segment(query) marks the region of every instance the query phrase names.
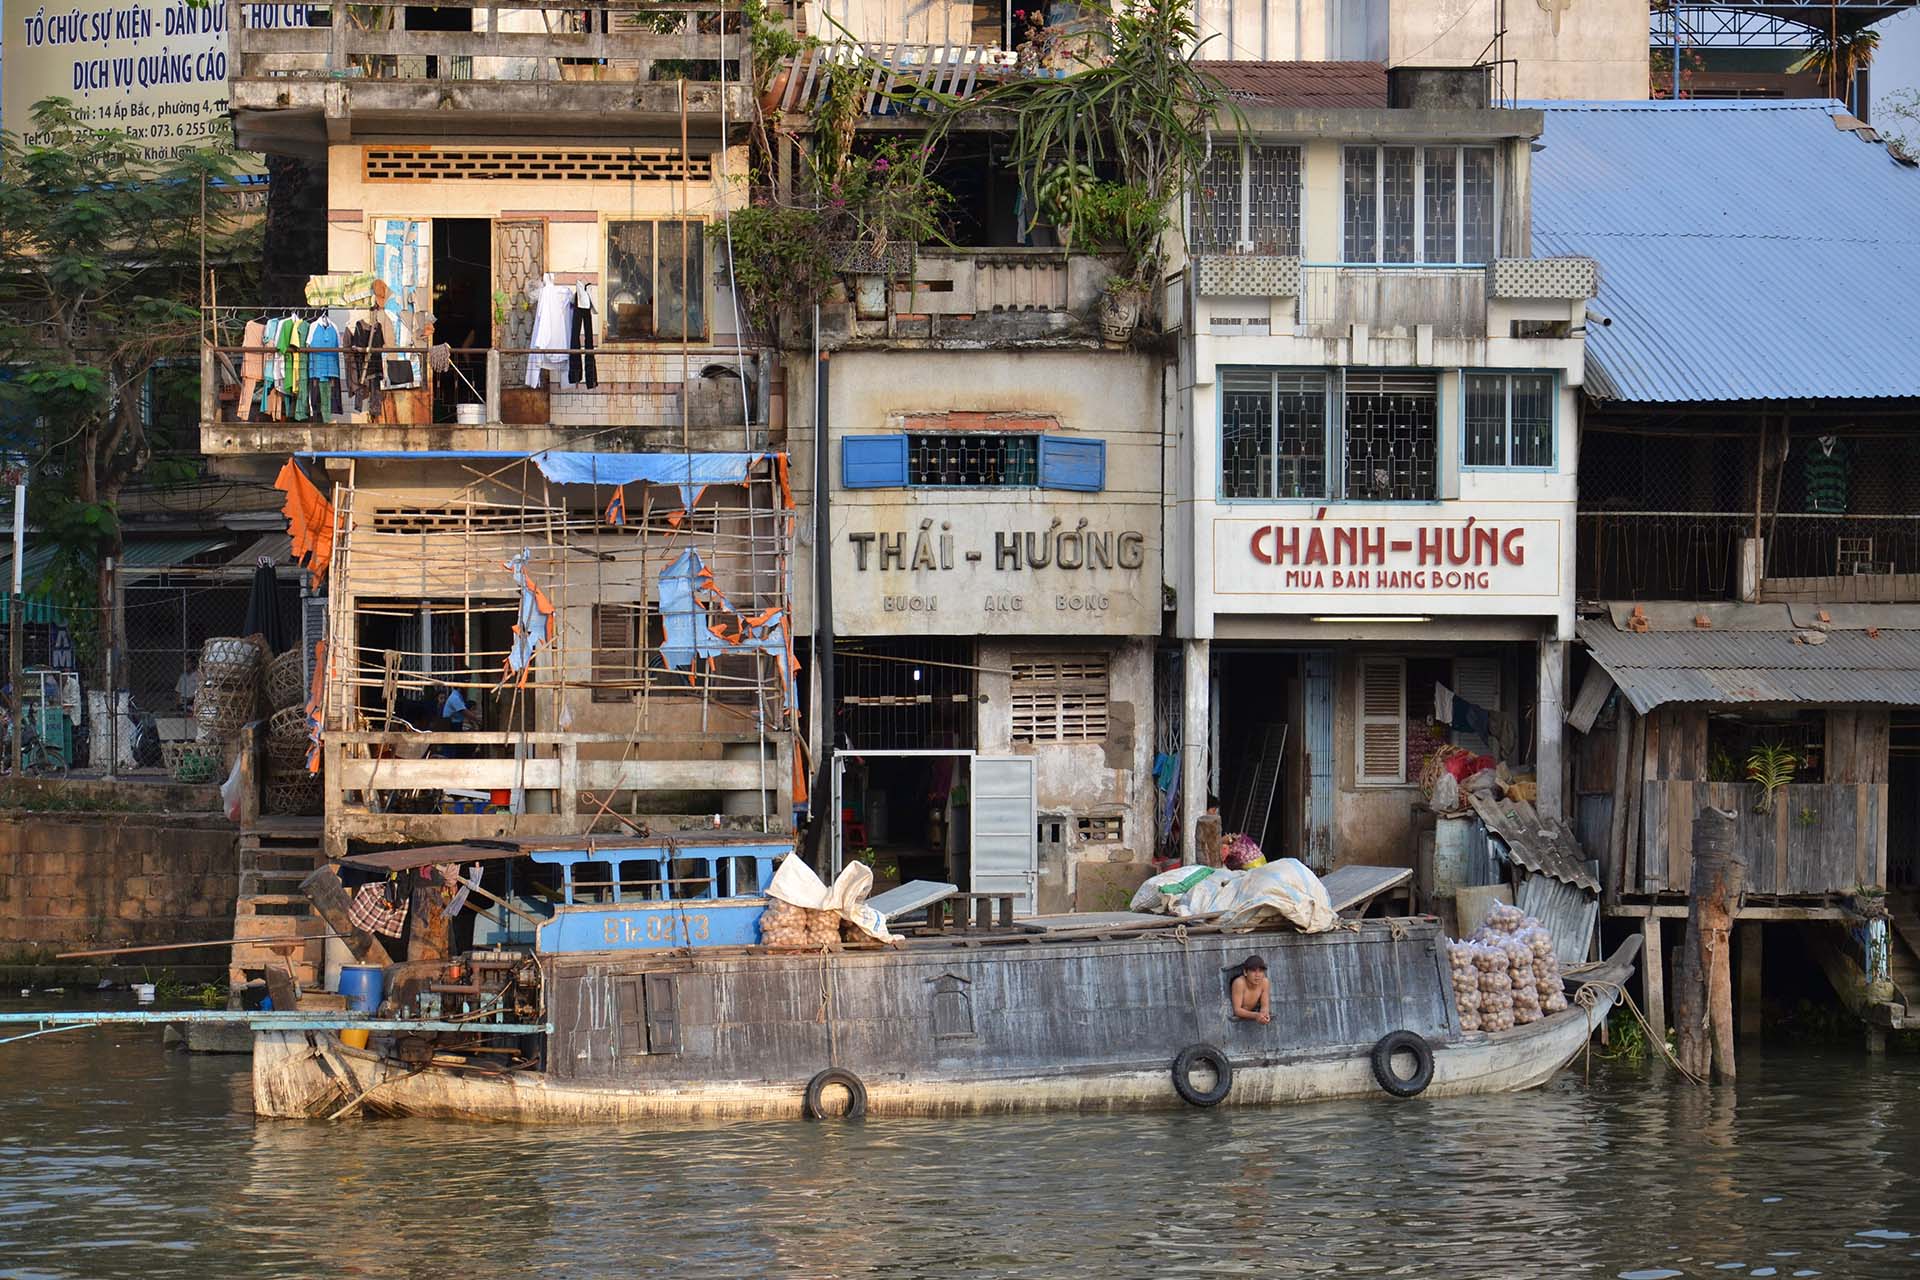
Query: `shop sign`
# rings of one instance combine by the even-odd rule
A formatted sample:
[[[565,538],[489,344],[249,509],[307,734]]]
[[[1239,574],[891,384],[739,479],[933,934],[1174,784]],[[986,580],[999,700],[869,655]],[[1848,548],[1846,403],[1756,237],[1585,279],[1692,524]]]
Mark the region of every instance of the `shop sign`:
[[[1299,599],[1382,612],[1419,612],[1440,603],[1482,602],[1489,612],[1530,612],[1557,607],[1561,586],[1560,520],[1478,513],[1461,517],[1381,520],[1222,518],[1215,521],[1214,572],[1216,595],[1265,596],[1284,602]]]
[[[1152,508],[1068,515],[1009,504],[984,507],[964,507],[907,521],[884,509],[859,510],[835,545],[835,624],[850,634],[896,630],[965,634],[986,632],[1131,634],[1158,629],[1158,565],[1155,541],[1147,530]]]

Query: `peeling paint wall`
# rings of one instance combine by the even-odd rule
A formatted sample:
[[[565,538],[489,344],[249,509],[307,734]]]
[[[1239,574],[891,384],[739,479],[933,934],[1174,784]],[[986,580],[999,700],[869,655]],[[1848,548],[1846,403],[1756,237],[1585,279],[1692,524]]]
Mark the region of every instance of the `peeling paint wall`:
[[[1036,761],[1036,809],[1044,825],[1050,817],[1062,819],[1062,845],[1041,847],[1038,912],[1078,909],[1123,909],[1125,902],[1089,900],[1088,893],[1112,895],[1103,883],[1082,885],[1082,868],[1089,864],[1146,864],[1155,848],[1155,790],[1152,779],[1153,638],[1137,638],[1114,641],[1049,638],[1017,641],[983,639],[979,648],[979,750],[984,754],[1027,755]],[[1012,742],[1011,679],[1006,673],[1022,656],[1095,652],[1107,654],[1109,675],[1108,732],[1100,742],[1017,743]],[[1086,840],[1078,830],[1078,818],[1120,818],[1120,840]]]

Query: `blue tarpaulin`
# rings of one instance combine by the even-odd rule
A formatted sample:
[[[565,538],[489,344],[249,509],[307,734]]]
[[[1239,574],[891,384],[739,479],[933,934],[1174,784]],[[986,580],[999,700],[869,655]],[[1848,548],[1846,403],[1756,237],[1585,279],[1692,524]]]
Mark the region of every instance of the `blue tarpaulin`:
[[[692,508],[701,489],[710,484],[736,484],[744,482],[752,466],[770,455],[762,453],[582,453],[549,451],[532,455],[531,459],[548,480],[561,484],[623,485],[636,482],[680,487],[683,507]]]

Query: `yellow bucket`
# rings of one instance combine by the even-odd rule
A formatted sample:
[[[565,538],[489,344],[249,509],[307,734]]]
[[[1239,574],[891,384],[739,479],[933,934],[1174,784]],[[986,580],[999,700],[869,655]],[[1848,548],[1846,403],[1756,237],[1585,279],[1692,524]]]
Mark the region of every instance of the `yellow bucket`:
[[[369,1041],[369,1031],[362,1029],[347,1029],[339,1032],[340,1039],[344,1045],[357,1049],[365,1049]]]

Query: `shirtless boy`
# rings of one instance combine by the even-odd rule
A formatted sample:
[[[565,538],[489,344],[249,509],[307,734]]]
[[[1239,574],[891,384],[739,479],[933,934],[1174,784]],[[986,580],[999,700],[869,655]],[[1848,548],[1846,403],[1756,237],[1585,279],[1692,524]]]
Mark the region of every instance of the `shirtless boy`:
[[[1237,1019],[1254,1021],[1264,1024],[1270,1023],[1270,988],[1265,962],[1256,955],[1248,958],[1241,967],[1241,973],[1233,979],[1230,990],[1233,1016]]]

